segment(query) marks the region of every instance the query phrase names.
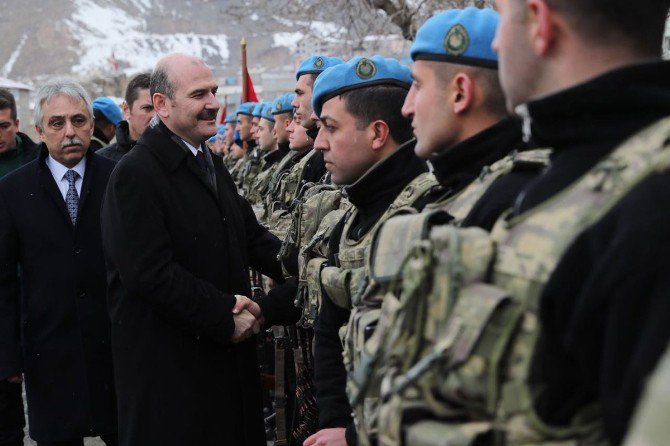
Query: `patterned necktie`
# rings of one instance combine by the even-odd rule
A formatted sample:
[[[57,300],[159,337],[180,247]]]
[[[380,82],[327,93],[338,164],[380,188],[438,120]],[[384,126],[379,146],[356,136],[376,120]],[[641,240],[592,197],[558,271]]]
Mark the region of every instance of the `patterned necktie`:
[[[68,212],[71,218],[73,225],[76,224],[78,207],[79,203],[79,196],[76,189],[75,185],[76,179],[80,176],[77,172],[73,170],[69,170],[65,173],[64,177],[68,182],[69,186],[67,191],[65,200]]]

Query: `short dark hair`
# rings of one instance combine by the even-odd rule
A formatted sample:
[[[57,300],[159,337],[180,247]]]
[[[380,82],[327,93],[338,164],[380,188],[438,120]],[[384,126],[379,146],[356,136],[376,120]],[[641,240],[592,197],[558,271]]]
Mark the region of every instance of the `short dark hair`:
[[[135,101],[138,99],[140,90],[147,89],[150,87],[151,73],[140,73],[131,79],[126,89],[125,96],[125,101],[128,107],[132,107]]]
[[[11,119],[15,121],[17,118],[17,111],[15,99],[13,95],[9,90],[4,88],[0,88],[0,110],[10,108],[10,115]]]
[[[109,125],[113,125],[113,123],[107,119],[105,115],[99,109],[95,108],[94,107],[93,111],[95,127],[101,128],[102,126]]]
[[[413,135],[411,124],[411,120],[404,117],[401,112],[408,90],[394,85],[378,85],[369,87],[354,89],[340,95],[348,112],[357,118],[357,127],[360,131],[372,122],[378,120],[382,120],[388,125],[391,136],[399,145],[411,139]]]
[[[568,20],[577,32],[585,38],[596,43],[616,45],[626,42],[643,55],[654,56],[661,56],[662,42],[670,1],[666,0],[639,0],[633,4],[628,0],[546,0],[549,5],[559,11],[564,11]]]
[[[170,81],[167,69],[163,66],[159,64],[155,68],[150,77],[150,95],[153,99],[154,93],[160,93],[165,95],[170,99],[174,99],[174,91],[175,91],[173,83]]]
[[[438,80],[445,86],[449,84],[457,74],[464,73],[476,82],[479,86],[483,94],[483,103],[484,111],[492,115],[502,118],[508,114],[505,97],[499,80],[498,71],[494,69],[430,61],[433,70]]]

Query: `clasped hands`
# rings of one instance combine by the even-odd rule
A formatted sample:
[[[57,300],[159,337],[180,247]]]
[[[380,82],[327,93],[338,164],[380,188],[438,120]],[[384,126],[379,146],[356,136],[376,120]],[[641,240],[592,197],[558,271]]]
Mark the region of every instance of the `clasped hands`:
[[[237,300],[232,310],[235,327],[234,332],[230,339],[232,343],[239,343],[249,338],[254,335],[259,333],[264,322],[261,310],[257,303],[245,296],[239,295],[235,295]]]

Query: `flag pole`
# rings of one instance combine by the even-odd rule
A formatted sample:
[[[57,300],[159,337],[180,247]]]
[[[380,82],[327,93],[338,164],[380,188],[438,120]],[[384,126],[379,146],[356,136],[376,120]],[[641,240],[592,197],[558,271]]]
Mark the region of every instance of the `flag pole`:
[[[242,92],[241,103],[248,102],[248,94],[247,67],[246,44],[246,39],[243,37],[241,41],[241,51],[242,63],[241,61],[242,69]]]

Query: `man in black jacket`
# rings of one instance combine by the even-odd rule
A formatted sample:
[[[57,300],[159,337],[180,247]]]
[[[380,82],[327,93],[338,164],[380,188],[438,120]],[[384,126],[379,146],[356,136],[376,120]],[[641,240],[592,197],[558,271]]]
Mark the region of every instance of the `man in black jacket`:
[[[37,159],[0,180],[0,347],[0,378],[19,382],[22,373],[26,384],[30,435],[40,446],[59,445],[82,445],[82,437],[101,435],[107,445],[117,445],[116,411],[110,342],[110,326],[106,308],[106,278],[100,230],[100,206],[113,163],[90,152],[89,144],[93,129],[93,114],[89,97],[81,86],[71,81],[56,80],[47,83],[36,92],[35,118],[37,130],[43,142]]]
[[[116,127],[116,142],[101,149],[96,153],[100,155],[116,161],[120,160],[122,156],[129,152],[135,144],[148,125],[154,114],[153,110],[153,106],[149,92],[150,73],[141,73],[134,77],[129,83],[126,89],[125,96],[125,100],[121,107],[124,118]]]
[[[108,268],[108,295],[119,412],[119,443],[126,446],[154,444],[168,445],[205,444],[265,445],[260,380],[253,334],[259,331],[259,307],[244,296],[251,294],[248,271],[250,267],[281,282],[281,269],[276,259],[281,242],[258,224],[249,204],[237,194],[233,181],[219,159],[212,157],[204,142],[217,131],[216,118],[219,104],[216,98],[217,85],[210,70],[200,59],[174,53],[160,60],[152,74],[150,90],[157,115],[131,152],[122,158],[111,176],[103,209],[103,239]]]
[[[12,171],[36,158],[38,152],[37,146],[26,134],[19,132],[19,123],[15,99],[9,90],[0,87],[0,178]]]
[[[524,214],[567,188],[631,135],[670,114],[670,65],[660,59],[661,39],[670,2],[654,0],[638,2],[633,9],[626,1],[496,0],[502,18],[494,46],[500,53],[500,75],[508,106],[523,118],[525,137],[553,149],[550,169],[520,186],[508,204],[515,216]],[[670,247],[667,231],[670,178],[667,172],[650,175],[617,203],[605,216],[574,240],[551,275],[539,301],[542,331],[530,378],[541,391],[535,397],[534,406],[543,422],[560,428],[570,425],[581,407],[599,407],[605,434],[614,445],[621,441],[644,380],[667,345],[670,333],[667,315],[670,311],[667,253]],[[494,184],[481,201],[510,193],[504,178]],[[466,221],[486,226],[487,216],[476,207]]]

